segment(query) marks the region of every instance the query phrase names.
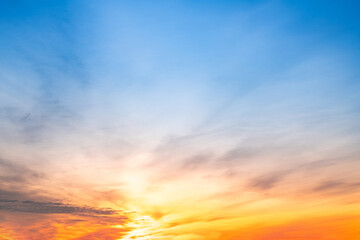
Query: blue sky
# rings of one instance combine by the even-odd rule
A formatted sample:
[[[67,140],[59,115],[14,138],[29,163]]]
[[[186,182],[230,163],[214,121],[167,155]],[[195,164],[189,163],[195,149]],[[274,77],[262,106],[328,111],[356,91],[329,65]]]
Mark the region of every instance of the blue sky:
[[[26,108],[33,108],[39,115],[29,126],[29,131],[34,133],[41,129],[42,121],[64,121],[68,118],[76,118],[79,122],[97,118],[99,126],[113,124],[113,119],[122,124],[141,125],[145,123],[149,126],[170,127],[159,135],[183,134],[218,114],[241,114],[242,108],[235,107],[244,96],[253,95],[257,98],[244,107],[252,110],[289,101],[289,105],[280,110],[284,115],[294,107],[308,109],[330,107],[343,111],[348,108],[357,109],[358,69],[359,21],[356,11],[359,5],[354,1],[317,1],[288,2],[284,1],[215,1],[194,3],[190,1],[157,2],[105,1],[100,5],[93,1],[5,1],[1,16],[2,50],[1,64],[4,82],[3,91],[13,91],[13,97]],[[30,110],[13,108],[16,114],[27,116]],[[269,100],[261,100],[268,94]]]

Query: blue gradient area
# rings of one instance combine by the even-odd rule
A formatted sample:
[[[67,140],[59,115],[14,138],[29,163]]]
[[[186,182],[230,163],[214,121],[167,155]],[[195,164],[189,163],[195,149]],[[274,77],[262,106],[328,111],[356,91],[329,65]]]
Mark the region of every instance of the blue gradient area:
[[[269,129],[276,128],[275,122],[282,121],[286,124],[306,122],[299,115],[312,113],[311,119],[319,123],[327,117],[325,109],[345,117],[350,125],[338,120],[329,121],[329,128],[336,126],[358,129],[356,122],[359,108],[359,22],[358,1],[159,1],[48,1],[2,1],[0,10],[1,52],[0,60],[3,121],[13,124],[9,119],[22,119],[30,114],[23,125],[33,138],[39,138],[60,124],[64,129],[56,130],[64,133],[81,125],[99,130],[105,127],[119,129],[119,124],[136,126],[129,136],[144,132],[149,136],[158,131],[157,142],[169,135],[185,135],[198,129],[228,129],[236,125],[247,126],[260,117],[267,123]],[[286,116],[298,116],[294,120],[289,122]]]

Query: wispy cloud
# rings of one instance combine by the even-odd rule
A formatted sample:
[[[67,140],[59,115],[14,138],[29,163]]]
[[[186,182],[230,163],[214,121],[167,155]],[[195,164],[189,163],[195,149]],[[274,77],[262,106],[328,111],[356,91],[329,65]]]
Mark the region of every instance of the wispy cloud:
[[[0,159],[0,181],[1,179],[0,188],[0,198],[6,198],[15,199],[13,198],[19,199],[28,198],[32,196],[36,196],[37,193],[31,190],[30,185],[45,179],[45,174],[40,173],[29,168],[21,164],[18,164],[11,161]]]
[[[267,190],[272,188],[276,186],[279,182],[283,180],[288,173],[289,172],[278,172],[276,173],[269,173],[262,176],[260,176],[250,180],[249,187],[254,189],[263,190]]]
[[[98,208],[94,208],[87,206],[78,206],[70,204],[66,204],[58,202],[38,202],[25,200],[21,201],[20,200],[0,199],[0,210],[6,211],[17,212],[39,213],[44,214],[62,214],[85,215],[89,216],[108,215],[116,215],[122,212],[112,209]],[[123,218],[126,219],[126,217]]]
[[[315,192],[327,194],[333,194],[337,195],[349,193],[356,194],[360,193],[360,181],[358,182],[349,182],[334,180],[330,180],[321,183],[312,190]]]

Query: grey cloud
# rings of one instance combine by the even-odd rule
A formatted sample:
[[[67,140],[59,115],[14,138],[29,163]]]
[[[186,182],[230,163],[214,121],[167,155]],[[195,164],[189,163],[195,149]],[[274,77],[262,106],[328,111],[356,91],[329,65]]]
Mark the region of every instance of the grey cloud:
[[[335,188],[335,189],[344,184],[340,182],[330,181],[326,181],[328,182],[324,182],[319,185],[315,188],[313,189],[316,191],[325,191],[330,190]]]
[[[357,162],[359,153],[356,152],[351,155],[350,154],[348,155],[336,157],[331,157],[302,164],[298,166],[297,165],[297,169],[300,169],[304,171],[310,171],[322,169],[335,166],[340,164]]]
[[[288,176],[292,174],[298,173],[307,174],[305,175],[313,174],[313,171],[317,171],[322,170],[325,168],[331,167],[339,163],[339,159],[326,159],[303,164],[296,166],[290,167],[290,168],[263,174],[250,180],[249,184],[248,186],[253,189],[262,190],[268,190],[274,187],[282,181]],[[314,189],[314,191],[325,191],[329,189],[342,188],[348,188],[351,186],[356,187],[356,183],[351,185],[340,182],[329,181],[323,183]],[[360,188],[360,182],[359,185]]]
[[[48,198],[40,197],[40,193],[31,191],[27,186],[32,185],[39,181],[46,179],[45,175],[31,169],[26,166],[2,159],[0,159],[0,210],[4,211],[15,212],[41,213],[44,214],[67,214],[91,216],[108,215],[115,215],[119,213],[118,211],[112,209],[102,208],[95,208],[87,206],[80,206],[55,202],[51,199],[48,201]],[[31,201],[27,199],[40,199],[43,201]]]
[[[282,171],[284,172],[276,172],[262,175],[252,179],[251,181],[250,179],[249,187],[253,189],[262,190],[268,190],[274,187],[287,176],[290,172]]]
[[[45,176],[25,166],[8,161],[0,158],[0,179],[3,181],[14,183],[21,183],[29,181],[29,179],[37,179],[42,178]]]
[[[240,161],[242,161],[250,158],[253,157],[261,152],[259,149],[251,148],[238,147],[231,150],[224,154],[223,156],[219,158],[219,162],[224,163],[228,163],[226,164],[233,163],[237,163]]]
[[[320,160],[308,163],[302,164],[296,168],[303,170],[304,171],[312,171],[329,167],[338,164],[338,162],[336,162],[340,159],[334,159],[336,160],[330,159],[322,159],[324,160]]]
[[[351,182],[339,181],[331,180],[329,181],[325,181],[319,184],[319,185],[312,189],[312,191],[321,193],[334,194],[340,194],[349,193],[360,192],[360,181],[358,182]]]
[[[14,212],[32,213],[47,214],[61,214],[84,215],[92,216],[105,215],[115,215],[120,213],[120,211],[115,210],[108,208],[95,208],[87,206],[79,206],[70,204],[66,204],[58,202],[40,202],[25,200],[24,201],[9,199],[0,199],[0,210]]]
[[[183,168],[188,169],[195,169],[201,166],[202,165],[207,163],[212,157],[212,155],[210,154],[198,154],[200,155],[196,155],[189,158],[184,161]]]
[[[45,174],[40,173],[27,167],[21,164],[19,164],[6,160],[0,158],[0,198],[11,199],[20,199],[31,198],[37,194],[31,190],[27,187],[39,181],[46,179]]]
[[[286,169],[279,169],[278,171],[268,172],[253,178],[249,181],[248,186],[250,189],[259,190],[268,190],[274,188],[290,175],[296,174],[300,174],[300,176],[311,179],[313,178],[314,174],[323,175],[328,168],[335,167],[344,163],[354,161],[354,158],[348,157],[344,157],[342,158],[332,158],[320,160],[289,167]],[[331,180],[327,181],[324,181],[310,191],[331,194],[338,194],[343,193],[360,191],[360,181],[356,182],[350,182],[342,181]]]
[[[19,199],[20,199],[24,197],[29,197],[27,193],[21,191],[1,189],[0,187],[0,197],[6,198]]]

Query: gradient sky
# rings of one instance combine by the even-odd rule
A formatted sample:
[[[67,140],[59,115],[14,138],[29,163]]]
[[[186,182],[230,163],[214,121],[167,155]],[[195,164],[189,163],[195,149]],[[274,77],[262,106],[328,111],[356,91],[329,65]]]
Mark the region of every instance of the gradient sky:
[[[356,0],[249,1],[211,0],[207,1],[83,0],[62,1],[28,0],[0,0],[0,240],[76,240],[131,240],[301,240],[305,239],[328,240],[360,240],[360,5]]]

